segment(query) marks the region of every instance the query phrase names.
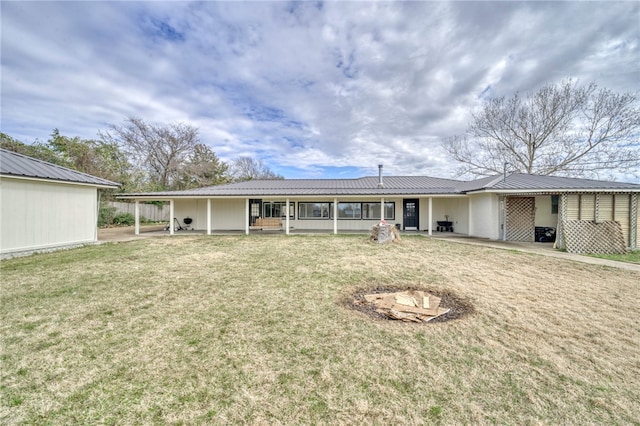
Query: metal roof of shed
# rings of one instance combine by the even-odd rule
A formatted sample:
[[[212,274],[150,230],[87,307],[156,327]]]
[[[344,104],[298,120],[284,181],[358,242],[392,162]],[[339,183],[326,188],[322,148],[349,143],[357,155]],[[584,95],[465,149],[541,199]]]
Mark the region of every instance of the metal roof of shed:
[[[4,176],[8,176],[39,179],[72,183],[77,183],[101,187],[117,187],[121,184],[101,178],[67,168],[11,151],[0,148],[0,174]]]

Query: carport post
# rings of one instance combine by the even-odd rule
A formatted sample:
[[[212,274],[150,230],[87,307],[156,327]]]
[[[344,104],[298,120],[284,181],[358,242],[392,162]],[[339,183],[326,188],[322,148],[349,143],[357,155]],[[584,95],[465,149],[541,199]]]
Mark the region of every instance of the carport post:
[[[428,200],[428,235],[431,236],[432,236],[432,197],[429,197]]]
[[[249,203],[249,199],[248,197],[245,201],[245,216],[244,214],[245,220],[245,234],[248,235],[249,235],[249,218],[250,212],[249,207],[250,209]]]
[[[333,207],[334,213],[333,211],[334,216],[333,221],[334,229],[333,233],[336,234],[338,233],[337,219],[338,217],[338,199],[336,198],[334,198],[334,203]]]
[[[170,199],[170,216],[169,231],[170,235],[174,235],[174,200],[172,199]]]
[[[290,204],[289,198],[286,198],[286,204],[285,213],[286,217],[285,222],[285,234],[288,235],[289,235],[290,231],[290,222],[289,224],[290,218],[290,213],[289,208],[290,210],[289,202]]]
[[[211,200],[209,197],[207,200],[207,235],[211,235]]]
[[[139,200],[136,199],[134,205],[134,215],[135,219],[134,232],[135,235],[139,235],[140,231],[139,209]]]

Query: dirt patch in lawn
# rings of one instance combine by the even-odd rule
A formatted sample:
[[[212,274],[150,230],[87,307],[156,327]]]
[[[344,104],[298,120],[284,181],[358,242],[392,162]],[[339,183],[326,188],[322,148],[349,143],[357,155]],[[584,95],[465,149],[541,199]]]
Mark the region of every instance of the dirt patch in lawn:
[[[396,321],[380,311],[374,304],[368,302],[365,296],[369,295],[411,291],[417,291],[426,292],[436,297],[440,298],[440,306],[450,310],[446,313],[441,315],[420,324],[428,324],[439,323],[461,319],[475,313],[475,309],[471,302],[450,290],[439,290],[424,288],[388,286],[383,287],[363,288],[357,289],[352,295],[345,300],[345,305],[350,308],[363,313],[377,320],[383,320]]]

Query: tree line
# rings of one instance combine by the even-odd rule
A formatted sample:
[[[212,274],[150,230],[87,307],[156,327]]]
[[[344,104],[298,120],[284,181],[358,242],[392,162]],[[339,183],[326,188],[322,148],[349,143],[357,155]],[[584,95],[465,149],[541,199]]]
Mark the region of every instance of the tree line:
[[[55,164],[123,184],[117,192],[143,192],[169,190],[182,190],[237,181],[256,179],[284,179],[281,175],[276,174],[260,159],[249,157],[238,157],[228,163],[221,160],[210,147],[200,141],[198,128],[185,123],[173,123],[166,125],[151,124],[140,118],[130,117],[122,125],[111,125],[108,130],[99,132],[97,139],[64,136],[55,128],[46,142],[38,141],[28,144],[0,132],[0,147]]]

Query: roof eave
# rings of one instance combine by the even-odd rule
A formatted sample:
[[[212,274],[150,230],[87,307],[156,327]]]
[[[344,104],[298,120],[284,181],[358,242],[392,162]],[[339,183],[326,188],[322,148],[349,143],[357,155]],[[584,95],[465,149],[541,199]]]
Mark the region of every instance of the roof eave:
[[[640,193],[640,188],[544,188],[522,189],[500,189],[484,188],[479,190],[467,191],[466,193],[471,195],[472,194],[486,193],[505,194],[524,193],[528,194],[535,193],[611,193]]]
[[[114,182],[108,183],[100,183],[84,182],[69,180],[56,179],[50,178],[21,175],[4,173],[0,174],[0,178],[8,178],[25,180],[45,182],[50,182],[69,184],[95,187],[107,189],[114,189],[123,186],[119,183]]]

